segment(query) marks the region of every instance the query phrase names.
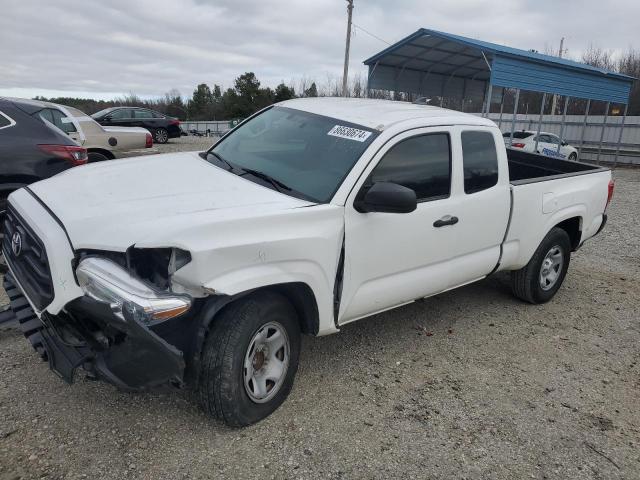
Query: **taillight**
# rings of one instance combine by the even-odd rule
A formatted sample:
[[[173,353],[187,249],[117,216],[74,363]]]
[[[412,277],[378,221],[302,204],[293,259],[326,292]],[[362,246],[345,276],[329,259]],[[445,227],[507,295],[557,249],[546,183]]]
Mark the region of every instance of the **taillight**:
[[[173,120],[169,122],[169,125],[174,125],[178,126],[180,125],[180,121],[178,120]]]
[[[614,192],[614,188],[615,184],[613,179],[609,181],[608,188],[608,195],[606,204],[605,209],[608,207],[612,199]]]
[[[146,137],[145,144],[145,148],[151,148],[153,145],[153,138],[151,134],[147,132]]]
[[[512,147],[517,148],[524,148],[525,146],[525,144],[523,143],[514,143],[513,142]]]
[[[73,166],[77,166],[86,164],[88,160],[88,154],[86,149],[78,146],[60,145],[39,145],[40,149],[45,152],[51,154],[69,161]]]

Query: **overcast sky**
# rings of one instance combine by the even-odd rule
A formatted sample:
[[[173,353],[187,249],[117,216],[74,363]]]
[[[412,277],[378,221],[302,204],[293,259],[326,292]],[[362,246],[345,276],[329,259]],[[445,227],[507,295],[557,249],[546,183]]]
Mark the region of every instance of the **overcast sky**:
[[[109,98],[131,92],[144,96],[157,96],[175,87],[185,96],[190,96],[197,83],[219,84],[229,88],[235,77],[246,71],[254,71],[263,84],[271,86],[305,77],[326,83],[328,76],[341,77],[346,25],[346,1],[339,0],[0,0],[0,95],[26,96],[43,95],[61,95]],[[523,48],[544,51],[546,46],[557,48],[562,35],[569,55],[577,59],[590,44],[614,51],[623,51],[634,45],[639,49],[638,20],[640,16],[640,0],[436,0],[355,0],[353,23],[392,43],[422,27],[430,28]],[[352,43],[350,66],[353,72],[363,72],[362,60],[386,47],[384,43],[356,28]]]

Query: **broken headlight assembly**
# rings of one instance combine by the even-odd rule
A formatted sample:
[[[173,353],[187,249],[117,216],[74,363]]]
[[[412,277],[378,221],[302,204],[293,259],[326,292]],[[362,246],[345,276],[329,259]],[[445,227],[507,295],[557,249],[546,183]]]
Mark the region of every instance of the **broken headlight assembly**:
[[[79,285],[86,295],[98,301],[109,305],[113,314],[124,321],[124,309],[141,312],[143,322],[147,324],[154,324],[180,315],[188,311],[192,303],[191,296],[174,294],[154,287],[133,276],[121,266],[109,259],[92,256],[81,260],[76,270],[76,274]]]

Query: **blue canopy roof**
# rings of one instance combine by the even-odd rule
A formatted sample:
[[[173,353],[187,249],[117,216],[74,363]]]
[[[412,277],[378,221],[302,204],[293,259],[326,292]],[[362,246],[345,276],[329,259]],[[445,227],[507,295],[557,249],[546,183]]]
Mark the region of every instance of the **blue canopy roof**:
[[[467,79],[471,81],[472,89],[481,90],[479,83],[511,88],[515,88],[626,104],[634,78],[570,60],[428,29],[421,29],[364,61],[369,67],[369,88],[376,88],[439,95],[453,91],[464,93],[468,87]],[[438,87],[442,93],[435,92]]]

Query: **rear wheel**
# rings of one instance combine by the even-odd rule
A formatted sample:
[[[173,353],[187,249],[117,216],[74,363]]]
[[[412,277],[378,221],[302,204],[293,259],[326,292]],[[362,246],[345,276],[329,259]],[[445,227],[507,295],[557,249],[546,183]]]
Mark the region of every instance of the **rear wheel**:
[[[556,293],[562,284],[568,270],[570,259],[571,244],[568,234],[560,228],[553,228],[543,240],[527,265],[521,269],[511,273],[512,290],[515,296],[530,303],[537,304],[548,302]]]
[[[168,131],[164,128],[159,128],[155,130],[154,135],[154,141],[157,143],[163,144],[167,143],[167,142],[169,138]]]
[[[109,157],[101,153],[95,152],[89,152],[88,155],[88,163],[91,163],[104,161],[109,160]]]
[[[203,348],[201,370],[197,387],[201,404],[208,413],[232,426],[246,426],[262,420],[278,408],[285,400],[290,392],[297,369],[300,347],[300,328],[295,310],[283,296],[270,292],[260,292],[230,304],[214,322]]]

